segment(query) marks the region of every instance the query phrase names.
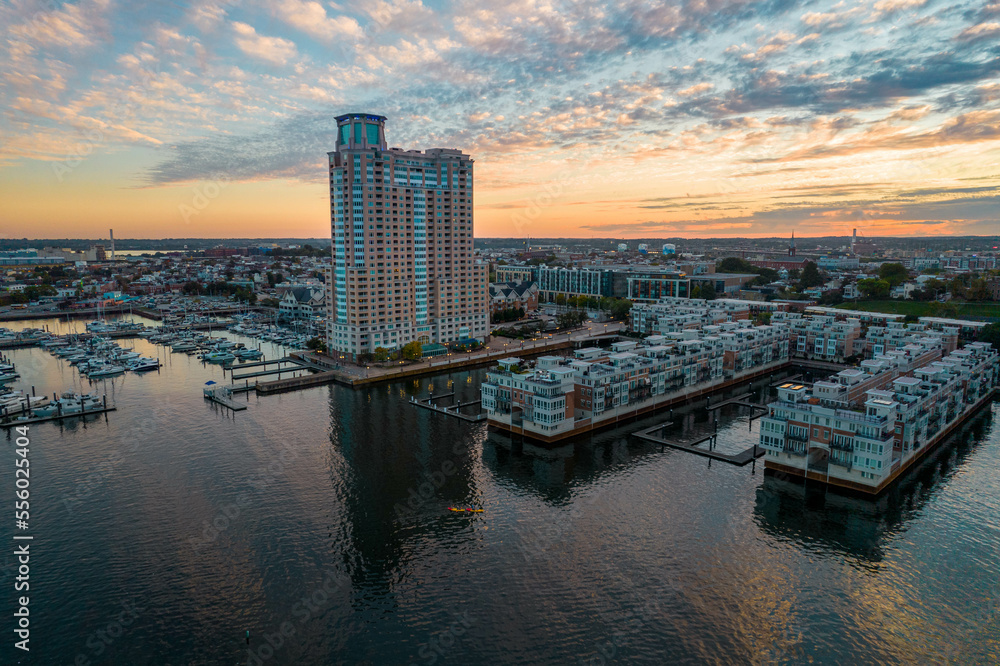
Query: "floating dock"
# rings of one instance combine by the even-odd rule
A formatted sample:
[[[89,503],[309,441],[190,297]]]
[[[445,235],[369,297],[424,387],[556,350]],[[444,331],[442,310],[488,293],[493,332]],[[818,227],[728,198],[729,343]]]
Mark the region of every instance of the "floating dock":
[[[669,440],[664,437],[666,429],[673,422],[667,422],[633,433],[633,436],[649,442],[661,445],[661,450],[666,447],[680,450],[739,466],[743,466],[764,455],[766,451],[756,444],[736,454],[726,454],[713,450],[717,439],[717,433],[715,433],[692,440],[684,442]],[[709,443],[709,448],[699,448],[699,444]]]
[[[710,412],[725,406],[734,405],[751,408],[750,422],[767,414],[769,410],[767,406],[751,402],[744,399],[751,396],[750,392],[731,398],[716,404],[710,404],[705,408]]]
[[[264,366],[289,362],[294,362],[292,358],[286,357],[278,359],[254,361],[250,362],[235,364],[232,367],[233,369],[238,368],[247,368]]]
[[[231,378],[234,382],[236,381],[265,376],[275,375],[286,374],[297,372],[302,372],[309,371],[312,369],[302,366],[296,365],[293,367],[288,367],[268,370],[264,370],[237,375],[233,374],[232,373]]]
[[[484,411],[474,415],[461,414],[461,408],[481,404],[481,400],[470,401],[465,403],[458,402],[451,405],[441,406],[434,404],[436,400],[454,396],[455,392],[451,392],[440,395],[431,395],[427,398],[419,399],[411,396],[410,403],[414,405],[469,422],[478,422],[483,421],[488,417]]]
[[[247,409],[247,405],[235,402],[232,398],[232,392],[228,386],[219,387],[205,388],[203,392],[205,398],[230,409],[234,411],[241,411]]]
[[[80,412],[58,415],[53,415],[45,417],[30,417],[24,420],[16,420],[0,424],[2,428],[10,428],[30,425],[52,421],[61,421],[67,419],[107,413],[108,412],[117,411],[114,405],[109,407],[102,407],[95,409],[90,409]]]

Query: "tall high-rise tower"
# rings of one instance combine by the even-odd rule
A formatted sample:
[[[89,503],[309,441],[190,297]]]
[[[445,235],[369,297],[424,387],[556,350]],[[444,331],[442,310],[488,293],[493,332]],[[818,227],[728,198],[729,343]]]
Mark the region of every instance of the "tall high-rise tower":
[[[791,237],[788,248],[788,256],[794,257],[796,253],[796,248],[795,244],[794,229],[791,235]]]
[[[455,149],[405,150],[387,147],[384,116],[356,113],[338,116],[337,146],[329,155],[333,259],[328,294],[328,346],[332,354],[342,354],[356,361],[359,354],[372,352],[377,348],[396,349],[411,341],[447,343],[467,338],[483,339],[488,333],[486,265],[475,261],[473,247],[473,159]]]

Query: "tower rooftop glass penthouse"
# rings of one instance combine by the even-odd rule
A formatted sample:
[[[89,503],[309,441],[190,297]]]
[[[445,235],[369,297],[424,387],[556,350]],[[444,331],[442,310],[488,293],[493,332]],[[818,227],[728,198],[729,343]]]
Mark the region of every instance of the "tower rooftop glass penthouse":
[[[484,339],[488,328],[486,283],[487,267],[473,257],[473,159],[456,149],[405,150],[387,147],[384,116],[361,113],[338,115],[337,150],[329,153],[333,255],[329,297],[328,348],[353,360],[380,347],[395,350],[411,341],[448,343],[468,338]]]

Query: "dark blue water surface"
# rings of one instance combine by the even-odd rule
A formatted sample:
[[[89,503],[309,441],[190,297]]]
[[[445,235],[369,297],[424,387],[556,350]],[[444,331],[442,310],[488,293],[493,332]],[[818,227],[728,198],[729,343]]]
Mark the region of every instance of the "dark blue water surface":
[[[355,390],[335,385],[247,400],[248,410],[234,414],[203,399],[205,381],[224,381],[222,369],[137,339],[123,343],[165,361],[162,371],[88,384],[66,363],[37,348],[9,351],[23,376],[16,386],[49,393],[78,387],[107,393],[119,410],[102,417],[31,427],[31,654],[14,649],[14,547],[4,547],[2,663],[73,664],[331,664],[806,663],[997,663],[1000,659],[1000,436],[996,402],[969,421],[947,446],[879,502],[848,498],[762,473],[639,442],[628,434],[666,419],[658,415],[557,448],[542,448],[407,404],[410,397],[455,390],[464,400],[477,399],[482,370]],[[735,452],[757,438],[744,408],[721,409],[719,446]],[[0,497],[10,508],[0,538],[13,544],[14,439],[4,436]],[[705,409],[692,407],[675,428],[678,436],[711,430]],[[446,511],[449,505],[480,505],[485,512],[466,516]],[[52,320],[29,325],[69,326]]]

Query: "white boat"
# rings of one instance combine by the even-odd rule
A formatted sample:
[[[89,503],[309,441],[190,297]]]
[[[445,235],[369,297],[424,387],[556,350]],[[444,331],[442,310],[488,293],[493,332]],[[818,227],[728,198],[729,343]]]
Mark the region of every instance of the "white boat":
[[[108,364],[101,366],[87,372],[88,378],[95,378],[115,376],[117,375],[124,374],[125,368],[121,366]]]
[[[3,383],[13,381],[20,377],[19,373],[15,372],[7,372],[3,373],[0,373],[0,383]]]
[[[40,408],[47,404],[49,400],[47,396],[24,396],[21,391],[17,391],[10,393],[0,395],[0,413],[11,415],[20,413],[26,411],[25,406],[30,405],[31,409]]]
[[[244,360],[255,360],[261,358],[262,354],[259,350],[251,349],[242,349],[233,353],[238,358]]]
[[[140,372],[158,369],[161,365],[158,359],[152,358],[138,358],[140,359],[135,359],[128,364],[127,369],[134,372]]]
[[[185,341],[183,342],[179,342],[172,345],[172,350],[176,352],[183,352],[195,350],[198,346],[194,343],[189,341]]]
[[[62,347],[53,352],[55,356],[62,358],[80,354],[86,351],[82,348],[78,347]]]
[[[223,351],[213,351],[204,355],[203,359],[210,362],[226,362],[235,360],[236,357],[231,353]]]
[[[69,392],[63,393],[61,397],[37,409],[33,408],[33,417],[40,417],[77,414],[81,412],[95,410],[103,407],[102,400],[93,394],[80,394]]]

